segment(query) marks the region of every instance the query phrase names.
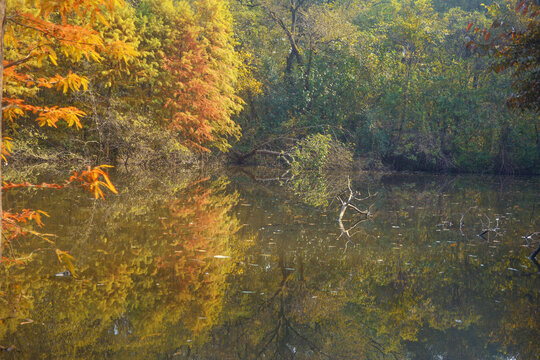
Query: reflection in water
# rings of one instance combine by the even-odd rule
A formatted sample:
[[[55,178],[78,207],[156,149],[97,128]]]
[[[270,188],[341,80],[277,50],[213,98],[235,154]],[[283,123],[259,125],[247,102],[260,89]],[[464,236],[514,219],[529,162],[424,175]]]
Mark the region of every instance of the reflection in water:
[[[268,175],[231,171],[230,177],[191,178],[185,174],[152,176],[118,175],[116,182],[125,192],[103,203],[95,203],[76,190],[57,192],[16,191],[6,199],[6,206],[40,208],[52,214],[45,231],[57,234],[57,246],[75,256],[79,278],[53,276],[66,269],[38,238],[19,243],[17,251],[21,256],[34,252],[27,266],[4,265],[0,287],[0,346],[15,348],[0,352],[0,358],[31,359],[42,357],[83,359],[98,358],[225,358],[254,359],[258,358],[429,359],[534,359],[538,353],[540,282],[535,266],[526,258],[534,248],[523,237],[540,229],[536,208],[539,199],[538,184],[528,179],[389,175],[372,177],[357,174],[351,186],[363,194],[374,193],[370,218],[358,224],[350,237],[342,237],[338,217],[342,204],[332,197],[349,193],[346,175],[318,180],[316,187],[303,177],[300,185],[260,180],[273,178]],[[347,210],[340,225],[348,229],[360,220],[359,214]],[[307,197],[302,189],[311,189]],[[488,228],[483,237],[476,236]]]

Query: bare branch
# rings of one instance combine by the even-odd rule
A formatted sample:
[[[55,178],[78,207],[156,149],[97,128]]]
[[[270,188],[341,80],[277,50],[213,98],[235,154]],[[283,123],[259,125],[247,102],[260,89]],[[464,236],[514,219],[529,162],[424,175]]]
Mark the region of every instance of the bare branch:
[[[370,198],[377,195],[378,193],[372,194],[368,191],[368,196],[364,198],[360,198],[356,197],[359,193],[353,190],[351,185],[351,181],[350,177],[347,177],[347,181],[349,193],[348,199],[345,202],[339,195],[337,198],[342,204],[338,217],[338,222],[341,232],[342,233],[338,236],[338,240],[341,236],[346,235],[348,239],[346,247],[352,236],[358,232],[351,234],[350,232],[355,228],[361,223],[368,220],[371,216],[371,209],[373,205],[372,203],[367,210],[362,210],[358,207],[352,203],[353,200],[362,201]],[[348,229],[346,229],[343,223],[343,218],[346,212],[349,207],[356,211],[356,212],[366,216],[367,217],[358,221],[352,226]]]
[[[4,69],[9,68],[15,66],[21,65],[21,64],[25,63],[30,60],[34,57],[34,55],[30,53],[30,54],[23,58],[10,62],[5,65],[4,64]]]

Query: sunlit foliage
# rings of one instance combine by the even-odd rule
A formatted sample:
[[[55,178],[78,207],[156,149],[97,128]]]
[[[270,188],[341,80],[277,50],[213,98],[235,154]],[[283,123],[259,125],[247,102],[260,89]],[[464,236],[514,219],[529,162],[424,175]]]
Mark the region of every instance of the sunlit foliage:
[[[231,116],[241,109],[241,99],[234,94],[239,64],[239,59],[233,48],[232,18],[224,2],[219,0],[202,0],[194,2],[193,7],[187,2],[180,2],[180,17],[175,24],[178,28],[177,36],[171,44],[173,50],[165,60],[165,66],[172,78],[172,87],[166,92],[167,100],[166,106],[172,111],[171,128],[180,133],[190,146],[203,151],[210,151],[207,147],[214,146],[223,151],[230,147],[227,141],[228,137],[240,137],[240,128],[231,120]]]

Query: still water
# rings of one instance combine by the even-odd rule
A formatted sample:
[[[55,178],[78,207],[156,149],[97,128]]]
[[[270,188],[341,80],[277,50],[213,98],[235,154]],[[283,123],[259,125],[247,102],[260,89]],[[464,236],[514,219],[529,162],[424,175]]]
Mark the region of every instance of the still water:
[[[7,263],[0,278],[0,342],[2,359],[417,359],[538,359],[540,346],[540,274],[527,256],[535,249],[540,236],[525,237],[540,230],[540,186],[537,178],[376,174],[338,174],[276,179],[279,174],[267,169],[235,168],[203,173],[146,173],[120,171],[112,177],[120,193],[98,202],[81,189],[55,190],[11,190],[3,198],[6,209],[41,209],[50,215],[39,232],[53,234],[54,245],[36,236],[17,239],[5,252],[27,264]],[[340,224],[339,213],[350,193],[347,178],[363,200],[351,202],[364,214],[347,207]],[[73,268],[58,259],[55,248],[73,255]],[[24,178],[37,182],[49,179],[38,170],[25,173]],[[55,276],[71,268],[76,276]]]

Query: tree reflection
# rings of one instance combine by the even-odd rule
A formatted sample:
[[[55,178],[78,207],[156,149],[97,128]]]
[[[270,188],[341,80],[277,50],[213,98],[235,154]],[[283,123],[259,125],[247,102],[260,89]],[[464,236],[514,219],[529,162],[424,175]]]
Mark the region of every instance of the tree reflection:
[[[60,264],[51,263],[51,257],[38,256],[24,268],[6,267],[1,285],[0,317],[6,326],[0,327],[0,342],[16,346],[15,358],[35,358],[43,354],[50,354],[62,358],[90,358],[106,356],[111,353],[132,358],[142,358],[152,354],[175,353],[182,345],[203,341],[205,332],[216,320],[220,312],[228,274],[235,271],[235,257],[240,256],[244,245],[239,246],[234,236],[239,227],[239,220],[229,212],[238,200],[238,194],[226,192],[227,182],[225,178],[212,181],[205,179],[179,189],[176,185],[153,197],[144,196],[144,191],[131,190],[130,195],[112,201],[96,210],[90,229],[80,229],[86,212],[73,212],[70,218],[73,222],[60,235],[71,234],[71,252],[77,259],[78,279],[70,278],[61,279],[53,276]]]
[[[261,214],[249,214],[254,219],[262,219],[252,225],[257,231],[256,246],[249,251],[244,272],[230,280],[237,288],[228,296],[221,326],[213,327],[213,345],[200,348],[197,356],[207,358],[216,350],[238,354],[238,358],[390,358],[424,358],[465,359],[490,358],[504,355],[523,359],[534,358],[535,340],[540,336],[536,304],[539,300],[538,281],[519,245],[520,236],[528,226],[538,226],[537,220],[520,215],[528,211],[531,193],[522,189],[521,209],[513,205],[519,186],[506,189],[503,195],[452,180],[385,182],[380,183],[374,220],[363,224],[362,231],[355,235],[356,247],[344,252],[338,248],[344,246],[329,229],[335,228],[335,212],[330,208],[325,211],[296,205],[267,185],[278,198],[274,201],[254,200]],[[486,240],[475,236],[484,225],[486,216],[505,218],[499,235]],[[261,191],[253,189],[252,195],[241,194],[245,198],[259,199]],[[459,223],[462,216],[467,224],[460,229]],[[466,190],[468,197],[463,201],[461,192]],[[366,192],[369,184],[358,183]]]
[[[539,277],[527,257],[531,251],[522,237],[540,226],[533,210],[538,199],[535,185],[523,180],[503,184],[470,178],[414,176],[357,177],[350,186],[364,194],[379,193],[368,202],[374,202],[371,219],[356,226],[347,249],[337,221],[341,206],[337,201],[326,207],[308,203],[277,182],[237,179],[230,183],[226,178],[188,179],[179,186],[174,177],[154,179],[161,187],[141,179],[140,186],[104,204],[87,203],[70,205],[76,197],[74,192],[54,201],[70,214],[70,220],[50,226],[77,261],[78,279],[53,277],[63,266],[47,252],[38,252],[25,269],[8,265],[2,275],[0,305],[0,346],[16,346],[19,352],[5,353],[13,358],[35,358],[47,353],[62,358],[155,358],[176,356],[195,359],[219,356],[244,359],[270,358],[351,359],[422,359],[535,358],[540,336]],[[484,239],[477,236],[486,225],[486,218],[499,219],[499,230]],[[353,225],[357,217],[352,211],[343,218],[344,226]],[[16,201],[37,202],[26,194]],[[160,188],[149,196],[147,188]]]

